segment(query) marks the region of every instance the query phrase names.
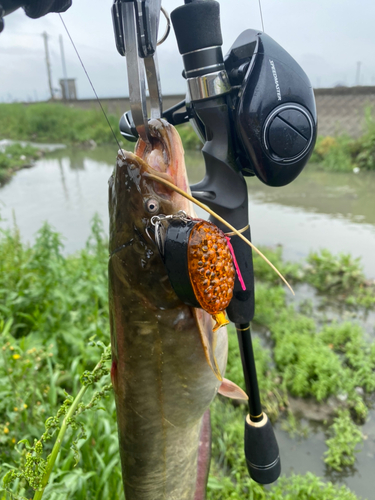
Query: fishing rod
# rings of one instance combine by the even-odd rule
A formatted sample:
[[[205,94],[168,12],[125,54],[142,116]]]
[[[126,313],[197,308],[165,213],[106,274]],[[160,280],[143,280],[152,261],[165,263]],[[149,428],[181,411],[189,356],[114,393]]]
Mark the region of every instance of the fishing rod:
[[[308,161],[316,140],[317,125],[314,95],[310,82],[301,68],[286,51],[265,33],[249,29],[240,34],[225,57],[221,52],[222,40],[219,2],[213,1],[185,0],[185,4],[172,12],[171,17],[179,48],[184,64],[184,75],[187,81],[189,101],[186,105],[194,125],[204,142],[202,150],[206,166],[206,177],[199,183],[191,186],[192,194],[213,209],[250,239],[250,230],[248,212],[248,193],[244,176],[256,176],[268,186],[282,186],[294,180]],[[262,409],[251,337],[250,323],[254,316],[254,276],[251,250],[239,237],[233,237],[231,242],[247,289],[242,288],[239,279],[235,281],[233,298],[226,310],[229,318],[236,326],[248,401],[249,413],[245,420],[245,454],[249,474],[257,482],[267,484],[277,480],[281,470],[278,444],[270,421]],[[223,226],[214,219],[218,227]]]
[[[155,62],[151,65],[147,58],[155,58],[158,17],[161,2],[150,0],[135,1],[115,0],[113,14],[117,47],[122,56],[126,53],[123,32],[128,38],[127,56],[129,88],[137,84],[142,96],[130,92],[131,111],[124,114],[120,121],[120,131],[125,138],[132,141],[139,136],[148,143],[144,68],[151,68],[146,73],[150,92],[152,117],[164,117],[174,125],[190,121],[204,145],[202,149],[206,170],[204,179],[191,187],[192,195],[209,207],[250,240],[251,236],[248,207],[248,193],[245,177],[256,177],[269,186],[280,187],[292,182],[304,168],[311,154],[316,140],[317,122],[314,94],[308,78],[296,61],[273,39],[261,31],[249,29],[240,34],[224,58],[221,47],[223,43],[220,22],[220,4],[214,0],[187,0],[170,14],[184,68],[183,76],[187,82],[187,95],[185,100],[163,112],[158,96],[160,92]],[[261,405],[250,327],[255,308],[252,251],[243,239],[232,235],[231,242],[243,282],[236,276],[233,289],[233,297],[225,311],[236,328],[248,400],[249,413],[246,418],[244,443],[247,466],[250,476],[263,485],[278,479],[281,469],[278,444],[271,424]],[[153,29],[150,45],[145,44],[146,18]],[[226,227],[216,218],[211,215],[210,220],[223,231]],[[132,39],[125,31],[132,31]]]

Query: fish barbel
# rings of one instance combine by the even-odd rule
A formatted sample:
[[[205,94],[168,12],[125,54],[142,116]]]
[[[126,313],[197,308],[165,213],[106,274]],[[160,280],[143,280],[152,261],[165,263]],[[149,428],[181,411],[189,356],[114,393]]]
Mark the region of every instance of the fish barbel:
[[[149,231],[151,217],[158,214],[175,214],[183,209],[188,215],[194,215],[190,202],[177,193],[147,177],[147,173],[155,173],[171,181],[178,187],[189,192],[182,145],[177,131],[164,120],[152,120],[149,126],[152,137],[151,146],[139,140],[133,153],[119,151],[115,169],[109,183],[110,243],[109,274],[109,288],[112,358],[111,374],[115,394],[123,478],[126,500],[204,500],[209,458],[209,423],[207,410],[221,383],[209,360],[212,356],[216,357],[218,371],[224,373],[227,357],[227,335],[225,327],[212,333],[212,319],[207,312],[184,305],[175,294],[168,279],[164,265]]]

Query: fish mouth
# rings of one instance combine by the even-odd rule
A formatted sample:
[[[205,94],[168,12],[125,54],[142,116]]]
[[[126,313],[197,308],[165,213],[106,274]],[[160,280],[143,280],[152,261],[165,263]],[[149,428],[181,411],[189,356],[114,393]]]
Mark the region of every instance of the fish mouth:
[[[184,160],[184,152],[179,134],[173,126],[163,119],[154,119],[149,121],[150,142],[146,143],[141,139],[138,140],[134,152],[135,155],[143,160],[142,165],[142,173],[146,174],[149,173],[166,180],[186,191],[188,187],[186,176]],[[156,194],[172,197],[175,193],[166,187],[156,181],[149,181],[153,183],[153,187]]]

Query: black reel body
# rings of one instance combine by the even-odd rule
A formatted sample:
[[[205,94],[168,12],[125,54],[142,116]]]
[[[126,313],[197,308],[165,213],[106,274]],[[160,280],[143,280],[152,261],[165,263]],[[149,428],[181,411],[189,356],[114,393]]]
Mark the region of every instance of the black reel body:
[[[317,131],[317,120],[314,93],[308,77],[296,61],[278,44],[269,36],[255,30],[246,30],[236,40],[225,58],[225,64],[232,86],[241,85],[234,97],[234,123],[240,142],[239,156],[243,175],[255,175],[267,185],[276,186],[286,185],[295,179],[306,164],[314,148]]]
[[[261,181],[270,186],[283,186],[291,182],[298,176],[309,160],[315,144],[317,133],[317,117],[314,93],[308,77],[291,55],[269,36],[256,30],[249,29],[243,32],[236,40],[220,65],[225,68],[232,89],[224,98],[230,111],[229,122],[231,127],[232,145],[235,155],[237,167],[244,176],[256,175]],[[206,124],[202,122],[199,100],[193,99],[188,92],[185,100],[162,114],[171,123],[175,125],[189,120],[203,144],[208,140]],[[131,113],[127,111],[120,120],[120,131],[127,140],[136,140],[137,136]],[[186,112],[177,112],[186,104]],[[184,70],[185,77],[189,77],[188,71]]]

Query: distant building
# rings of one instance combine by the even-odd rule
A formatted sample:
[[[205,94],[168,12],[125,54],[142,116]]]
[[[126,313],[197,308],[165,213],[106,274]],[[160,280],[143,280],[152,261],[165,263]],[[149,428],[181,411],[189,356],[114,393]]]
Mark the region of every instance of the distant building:
[[[59,81],[61,88],[62,95],[62,99],[65,101],[77,100],[77,94],[75,81],[77,80],[73,78],[69,78],[67,79],[60,79]]]

